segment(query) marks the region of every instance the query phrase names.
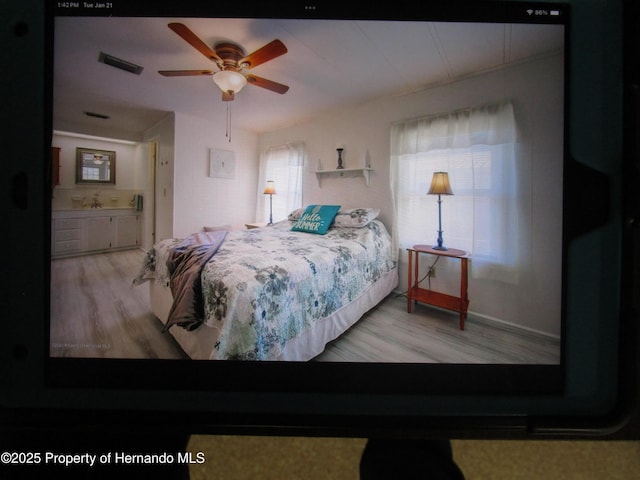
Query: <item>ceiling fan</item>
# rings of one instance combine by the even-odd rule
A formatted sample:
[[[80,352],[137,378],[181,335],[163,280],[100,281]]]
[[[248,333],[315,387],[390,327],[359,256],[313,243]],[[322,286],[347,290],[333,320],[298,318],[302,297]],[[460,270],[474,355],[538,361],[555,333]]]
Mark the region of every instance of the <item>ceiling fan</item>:
[[[162,75],[167,77],[182,76],[213,76],[213,81],[222,90],[222,101],[232,101],[235,95],[248,83],[281,94],[287,93],[289,86],[251,74],[243,73],[247,70],[251,69],[286,53],[288,48],[279,40],[274,40],[250,54],[246,55],[244,49],[238,45],[230,42],[217,43],[212,49],[206,44],[187,27],[180,23],[168,23],[169,28],[176,33],[202,54],[217,65],[219,71],[203,70],[162,70],[158,72]]]

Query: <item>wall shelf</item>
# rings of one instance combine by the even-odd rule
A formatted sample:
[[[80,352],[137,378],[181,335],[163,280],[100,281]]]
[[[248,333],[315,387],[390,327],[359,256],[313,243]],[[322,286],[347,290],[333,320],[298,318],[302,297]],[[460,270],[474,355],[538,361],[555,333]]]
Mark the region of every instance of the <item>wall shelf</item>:
[[[372,168],[347,168],[343,169],[323,170],[316,170],[316,175],[319,187],[321,187],[321,179],[328,176],[335,177],[337,176],[342,177],[357,177],[361,176],[364,177],[366,185],[369,186],[370,180],[370,175],[373,170]]]

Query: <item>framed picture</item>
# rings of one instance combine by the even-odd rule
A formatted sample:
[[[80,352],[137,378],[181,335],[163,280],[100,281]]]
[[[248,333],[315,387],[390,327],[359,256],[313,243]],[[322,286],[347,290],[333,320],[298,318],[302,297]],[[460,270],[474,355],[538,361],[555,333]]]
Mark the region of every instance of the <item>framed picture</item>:
[[[235,159],[234,152],[232,151],[211,148],[209,158],[209,177],[231,179],[235,179]]]
[[[116,184],[116,156],[115,151],[110,151],[87,148],[76,148],[76,184]]]

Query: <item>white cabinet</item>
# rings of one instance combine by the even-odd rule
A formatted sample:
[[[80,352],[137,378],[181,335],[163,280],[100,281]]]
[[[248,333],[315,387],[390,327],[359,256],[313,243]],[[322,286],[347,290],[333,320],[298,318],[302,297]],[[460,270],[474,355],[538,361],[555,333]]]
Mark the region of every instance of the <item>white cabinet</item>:
[[[140,245],[141,215],[132,209],[101,209],[99,210],[78,210],[54,211],[52,219],[52,256],[57,257],[62,256],[82,254],[118,249],[135,248]]]
[[[113,232],[114,234],[112,238],[112,247],[115,248],[134,247],[140,244],[140,215],[123,215],[115,217],[113,221],[115,225],[112,224]]]
[[[86,251],[105,250],[111,248],[111,217],[103,216],[98,216],[94,217],[90,217],[86,219],[86,232],[87,234]]]
[[[62,218],[53,220],[52,231],[52,255],[65,255],[78,253],[82,251],[84,247],[85,221],[81,218]]]

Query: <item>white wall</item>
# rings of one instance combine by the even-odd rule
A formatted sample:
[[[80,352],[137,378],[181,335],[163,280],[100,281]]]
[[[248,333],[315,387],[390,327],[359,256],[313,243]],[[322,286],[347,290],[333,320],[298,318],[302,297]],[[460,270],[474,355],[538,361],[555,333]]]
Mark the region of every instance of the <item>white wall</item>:
[[[257,135],[243,130],[232,130],[233,142],[229,143],[225,133],[224,119],[209,120],[176,112],[145,133],[145,140],[158,144],[158,157],[156,171],[156,208],[158,213],[156,224],[156,241],[172,237],[183,237],[200,230],[205,226],[229,226],[233,229],[244,228],[245,223],[254,221],[257,190],[258,162]],[[212,147],[234,152],[236,167],[235,179],[209,177],[209,157]]]
[[[255,220],[258,168],[257,135],[243,130],[233,130],[231,144],[227,139],[224,128],[218,122],[176,113],[175,136],[174,197],[173,236],[184,236],[199,230],[204,226],[230,225],[234,229],[244,228],[244,224]],[[234,152],[236,166],[235,179],[209,177],[209,156],[211,147]]]
[[[469,279],[470,311],[556,336],[560,334],[561,281],[560,276],[561,250],[562,112],[563,101],[562,56],[556,55],[403,96],[383,99],[356,107],[333,112],[306,124],[264,134],[260,138],[260,149],[294,140],[301,140],[306,143],[309,161],[304,170],[303,203],[337,203],[347,207],[363,206],[381,208],[381,221],[390,226],[393,216],[389,177],[389,135],[391,122],[414,117],[465,108],[510,98],[514,103],[516,118],[521,133],[519,167],[521,188],[525,193],[525,202],[521,205],[522,223],[528,233],[521,239],[521,277],[518,285]],[[367,188],[362,178],[326,178],[319,187],[314,173],[320,162],[323,168],[336,168],[338,146],[344,146],[345,167],[365,166],[365,157],[375,171]],[[439,262],[440,271],[432,283],[433,288],[455,294],[459,284],[458,263]],[[402,286],[406,288],[406,258],[403,257],[400,267]],[[534,200],[527,205],[527,196]]]
[[[301,141],[305,143],[307,154],[307,162],[304,167],[303,180],[303,205],[315,203],[338,203],[347,208],[364,206],[381,209],[381,218],[388,226],[392,222],[391,195],[389,185],[389,130],[390,120],[379,112],[379,101],[340,111],[318,118],[314,122],[260,135],[260,150],[293,141]],[[369,188],[363,178],[323,177],[320,186],[314,172],[319,169],[335,169],[338,156],[336,151],[337,147],[344,147],[343,160],[345,168],[359,168],[369,164],[374,170],[371,176]]]

